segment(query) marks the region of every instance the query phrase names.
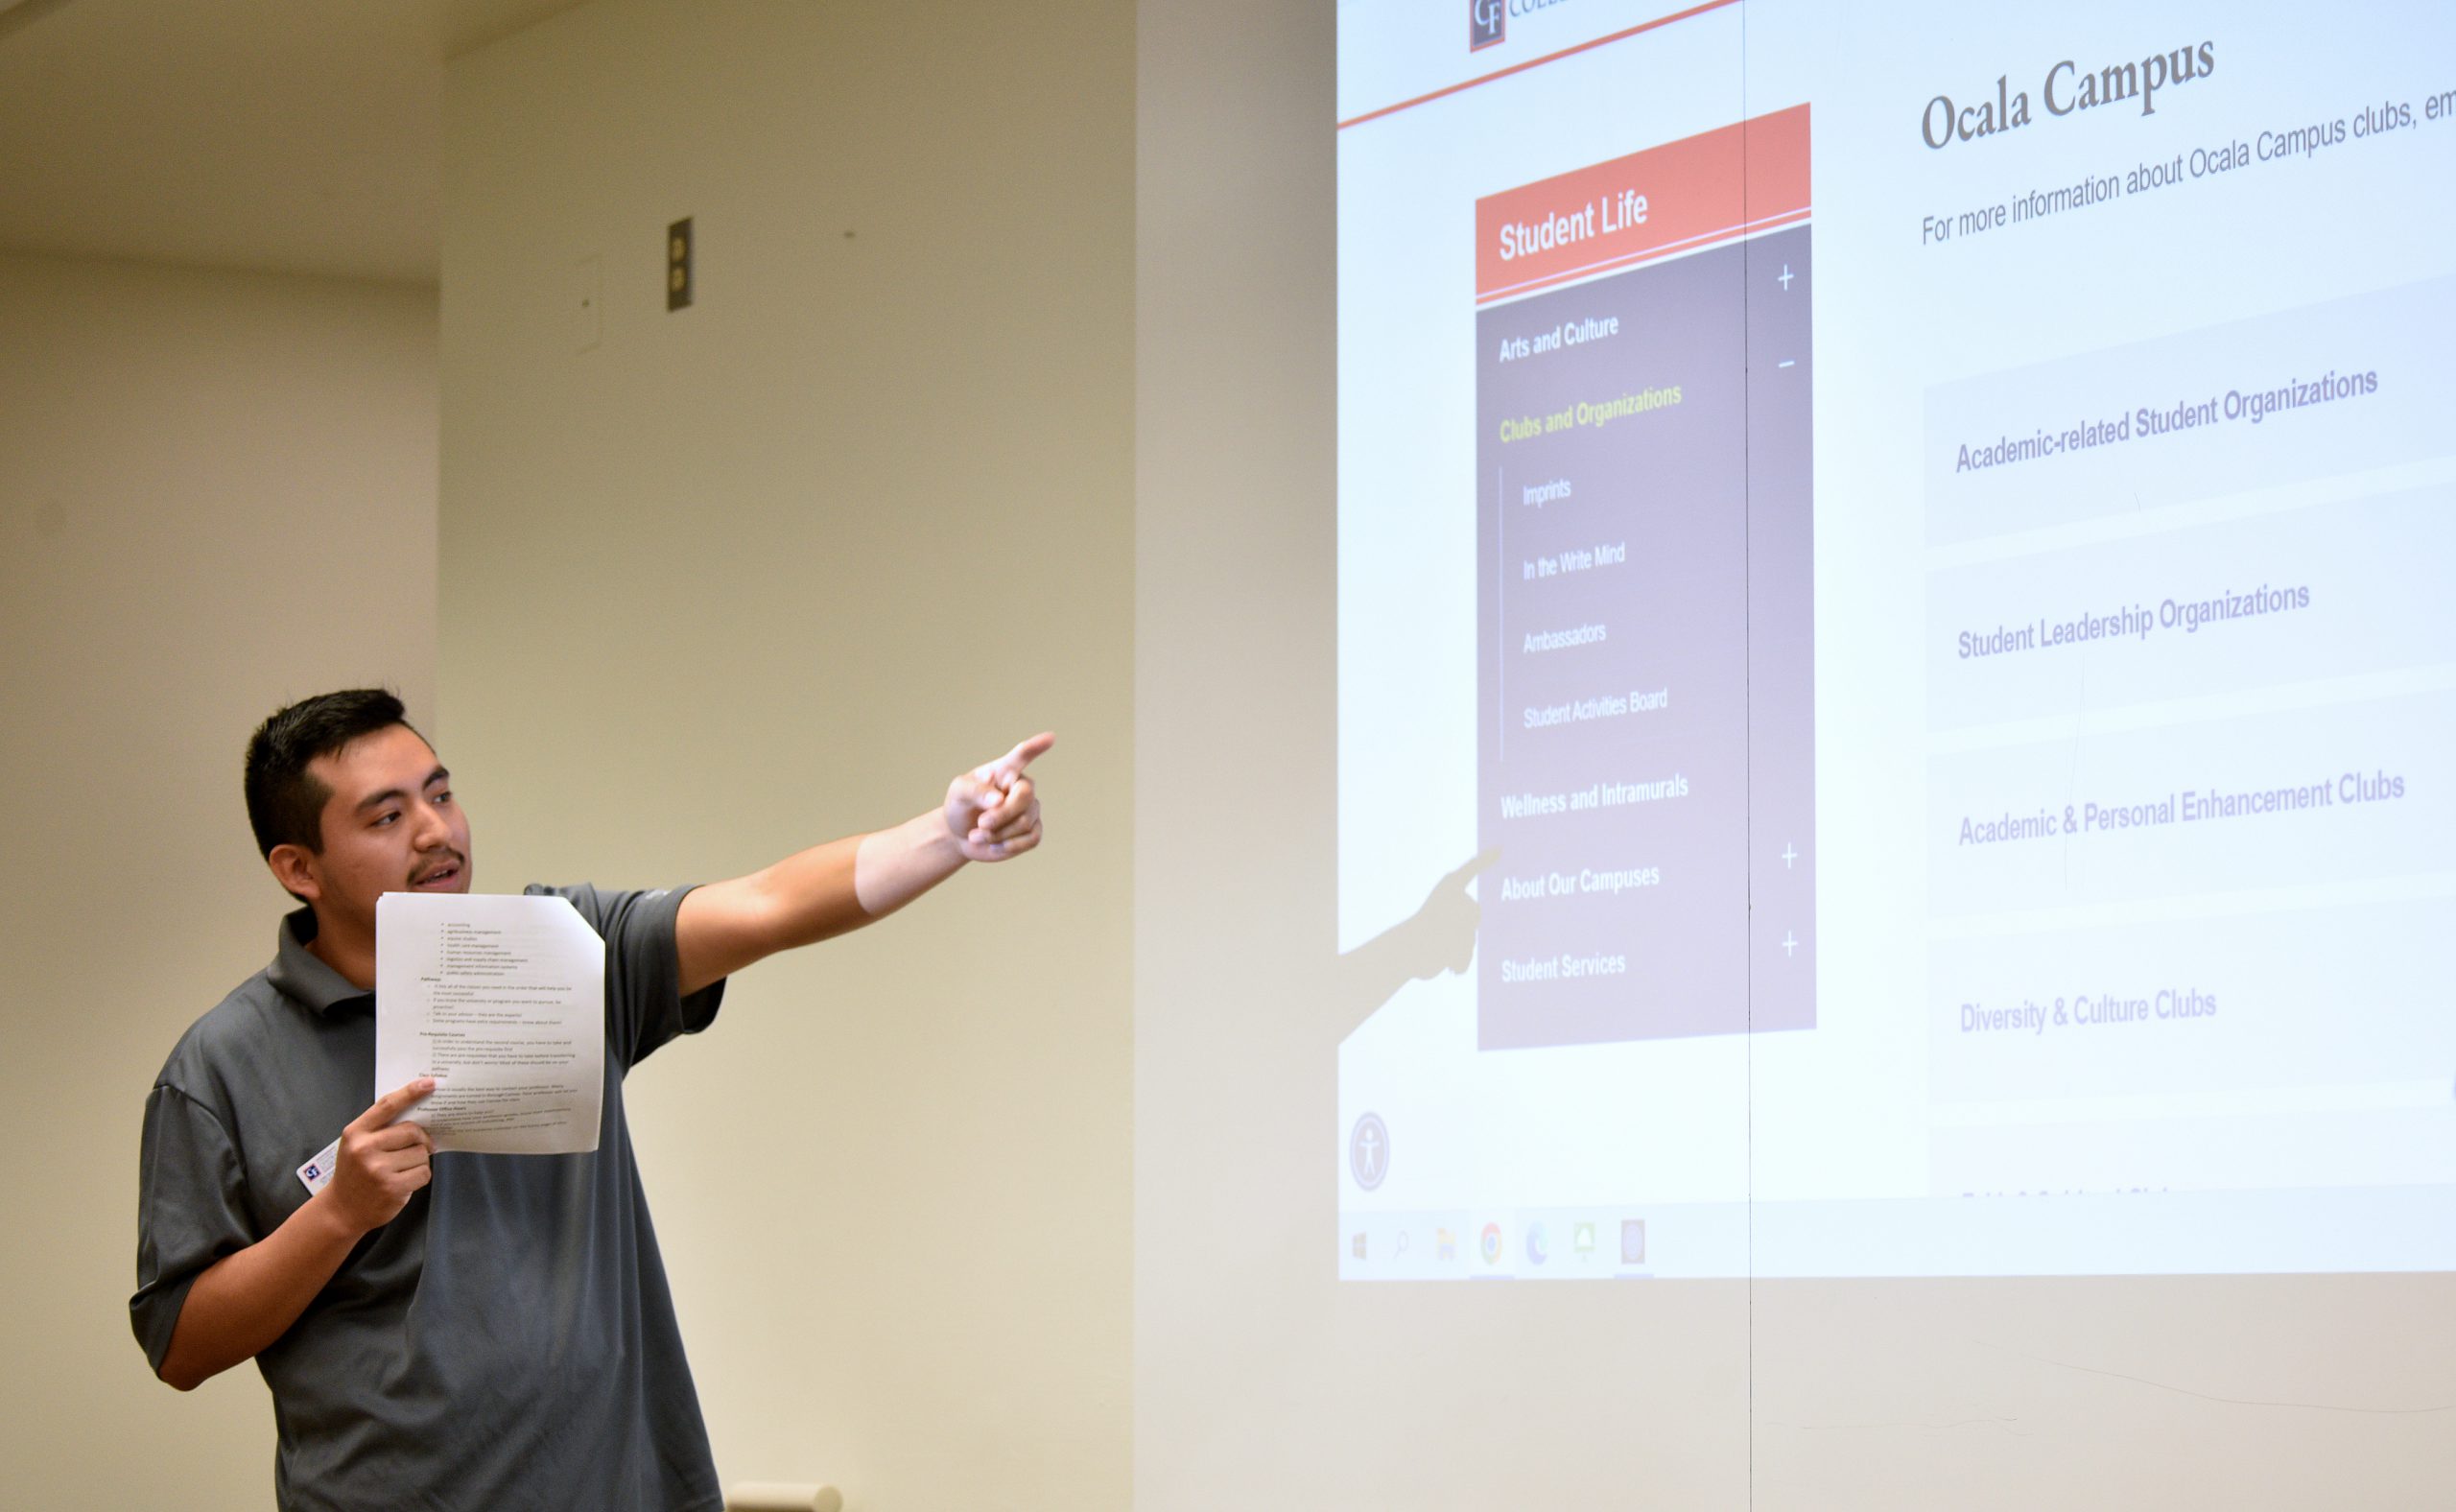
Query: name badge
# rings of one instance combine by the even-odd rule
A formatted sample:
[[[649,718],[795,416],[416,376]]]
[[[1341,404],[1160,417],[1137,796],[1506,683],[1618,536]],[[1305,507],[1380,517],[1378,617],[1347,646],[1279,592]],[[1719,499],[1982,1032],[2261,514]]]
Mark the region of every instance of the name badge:
[[[311,1195],[320,1193],[329,1183],[338,1155],[340,1142],[338,1137],[319,1153],[297,1169],[296,1174]]]

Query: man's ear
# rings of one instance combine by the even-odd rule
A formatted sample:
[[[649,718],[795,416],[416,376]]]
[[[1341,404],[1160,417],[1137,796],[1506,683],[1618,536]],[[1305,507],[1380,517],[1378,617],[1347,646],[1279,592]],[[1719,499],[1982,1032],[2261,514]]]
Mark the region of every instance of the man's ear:
[[[295,843],[282,843],[266,855],[266,862],[274,878],[286,891],[311,904],[320,898],[320,873],[319,859],[305,847]]]

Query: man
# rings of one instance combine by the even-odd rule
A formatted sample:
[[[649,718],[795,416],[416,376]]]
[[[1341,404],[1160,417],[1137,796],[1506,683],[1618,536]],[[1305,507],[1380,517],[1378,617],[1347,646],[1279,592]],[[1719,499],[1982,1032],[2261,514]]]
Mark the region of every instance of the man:
[[[275,959],[194,1025],[168,1059],[146,1105],[134,1328],[158,1376],[182,1390],[252,1357],[273,1393],[279,1436],[275,1491],[284,1509],[560,1507],[697,1512],[722,1504],[624,1120],[622,1075],[673,1036],[704,1028],[716,1016],[725,977],[768,955],[846,932],[893,911],[971,862],[1005,861],[1040,843],[1040,809],[1027,766],[1054,743],[1044,734],[952,782],[943,806],[896,827],[804,850],[754,874],[701,887],[626,894],[556,887],[605,940],[606,1070],[600,1147],[586,1156],[435,1155],[424,1127],[402,1119],[434,1086],[428,1080],[372,1094],[377,899],[388,890],[466,892],[472,881],[470,831],[443,768],[390,693],[361,690],[313,697],[274,713],[249,742],[245,784],[251,825],[272,876],[303,905],[281,923]],[[329,1180],[313,1193],[302,1168],[339,1134]]]

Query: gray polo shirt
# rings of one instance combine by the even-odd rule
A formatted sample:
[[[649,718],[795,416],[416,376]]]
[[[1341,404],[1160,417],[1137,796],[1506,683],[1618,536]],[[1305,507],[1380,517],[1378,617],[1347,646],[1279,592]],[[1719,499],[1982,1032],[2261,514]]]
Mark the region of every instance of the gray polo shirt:
[[[278,1430],[275,1492],[285,1510],[601,1508],[608,1512],[701,1512],[722,1501],[624,1118],[622,1075],[672,1037],[706,1028],[718,1011],[723,983],[682,998],[673,926],[683,890],[605,894],[588,886],[527,889],[565,896],[605,941],[606,1075],[600,1148],[589,1155],[438,1154],[431,1181],[391,1222],[366,1235],[291,1329],[256,1358],[274,1400]],[[295,1172],[374,1099],[374,1002],[309,952],[314,917],[303,909],[283,921],[275,959],[196,1023],[170,1055],[148,1099],[143,1130],[137,1289],[130,1302],[134,1332],[158,1370],[193,1279],[214,1262],[268,1236],[310,1195]]]

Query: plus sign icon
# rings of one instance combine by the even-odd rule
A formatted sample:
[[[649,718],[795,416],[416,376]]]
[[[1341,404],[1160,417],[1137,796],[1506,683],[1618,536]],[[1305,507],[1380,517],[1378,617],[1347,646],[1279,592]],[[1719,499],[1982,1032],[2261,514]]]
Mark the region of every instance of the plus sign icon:
[[[1389,1137],[1383,1122],[1378,1114],[1369,1111],[1362,1114],[1352,1126],[1349,1144],[1349,1161],[1352,1174],[1359,1189],[1371,1191],[1379,1187],[1386,1174],[1389,1161]]]

